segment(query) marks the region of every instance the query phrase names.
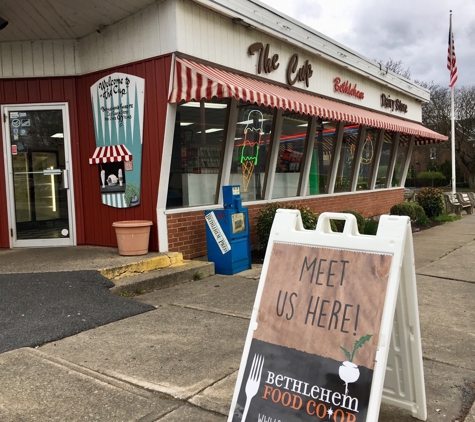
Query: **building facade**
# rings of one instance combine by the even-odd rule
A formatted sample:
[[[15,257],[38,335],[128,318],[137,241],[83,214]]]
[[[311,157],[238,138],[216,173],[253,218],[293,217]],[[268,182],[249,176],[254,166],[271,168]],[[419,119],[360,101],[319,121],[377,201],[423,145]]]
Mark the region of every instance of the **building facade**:
[[[142,1],[144,7],[78,38],[27,40],[1,39],[0,104],[3,114],[0,173],[0,248],[79,245],[117,246],[112,223],[119,220],[152,220],[151,250],[183,252],[186,259],[206,255],[204,210],[222,208],[222,185],[239,184],[244,205],[249,208],[252,243],[256,242],[253,223],[260,206],[273,201],[307,205],[317,212],[353,209],[368,217],[387,213],[392,205],[403,201],[403,188],[414,144],[443,142],[447,138],[421,126],[421,105],[430,99],[427,91],[315,31],[254,0],[167,0],[158,2]]]

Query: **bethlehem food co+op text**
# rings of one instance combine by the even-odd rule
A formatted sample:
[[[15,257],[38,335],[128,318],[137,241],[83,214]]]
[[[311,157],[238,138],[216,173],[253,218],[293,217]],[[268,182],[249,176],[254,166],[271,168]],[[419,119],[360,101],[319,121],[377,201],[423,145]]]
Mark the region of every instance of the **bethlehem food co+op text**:
[[[268,370],[263,399],[273,398],[272,397],[274,391],[279,391],[281,398],[285,394],[273,386],[287,390],[302,396],[309,397],[313,399],[356,412],[358,412],[358,399],[347,395],[314,385],[310,387],[309,383],[280,374],[276,374]],[[299,396],[292,396],[288,392],[292,406],[295,404],[300,403],[299,410],[302,406],[303,402]],[[299,397],[300,400],[294,398]]]

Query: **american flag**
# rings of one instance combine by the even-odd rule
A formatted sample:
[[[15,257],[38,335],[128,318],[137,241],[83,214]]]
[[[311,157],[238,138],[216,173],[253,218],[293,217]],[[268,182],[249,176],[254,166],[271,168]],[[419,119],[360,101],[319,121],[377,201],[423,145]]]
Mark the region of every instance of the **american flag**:
[[[450,72],[450,78],[449,87],[453,87],[458,78],[455,50],[454,43],[454,39],[452,29],[452,19],[450,19],[450,24],[448,42],[448,50],[447,63],[447,67]]]

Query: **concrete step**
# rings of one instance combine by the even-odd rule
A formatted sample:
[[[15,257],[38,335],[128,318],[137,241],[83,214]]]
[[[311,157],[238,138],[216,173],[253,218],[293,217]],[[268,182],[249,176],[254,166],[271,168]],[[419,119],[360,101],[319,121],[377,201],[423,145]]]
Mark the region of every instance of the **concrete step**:
[[[182,253],[176,252],[170,252],[166,253],[160,254],[154,256],[146,255],[134,257],[127,257],[130,258],[136,258],[127,263],[123,262],[118,262],[114,265],[98,270],[102,275],[110,280],[115,281],[127,277],[149,272],[154,270],[161,269],[182,265],[184,262]]]
[[[117,279],[111,279],[116,286],[110,289],[113,293],[129,297],[165,288],[214,275],[215,273],[214,262],[192,261],[185,261],[160,269],[156,269],[135,275],[131,275]]]

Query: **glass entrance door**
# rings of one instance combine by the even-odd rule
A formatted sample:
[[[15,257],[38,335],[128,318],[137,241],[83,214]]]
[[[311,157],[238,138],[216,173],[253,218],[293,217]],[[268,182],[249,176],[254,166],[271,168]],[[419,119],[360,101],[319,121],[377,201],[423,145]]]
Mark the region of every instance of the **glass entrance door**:
[[[8,179],[11,183],[9,197],[12,246],[16,247],[27,246],[65,246],[74,244],[74,235],[71,222],[71,192],[69,180],[69,141],[66,106],[38,106],[4,107],[6,148],[7,154],[10,158],[7,163]]]

